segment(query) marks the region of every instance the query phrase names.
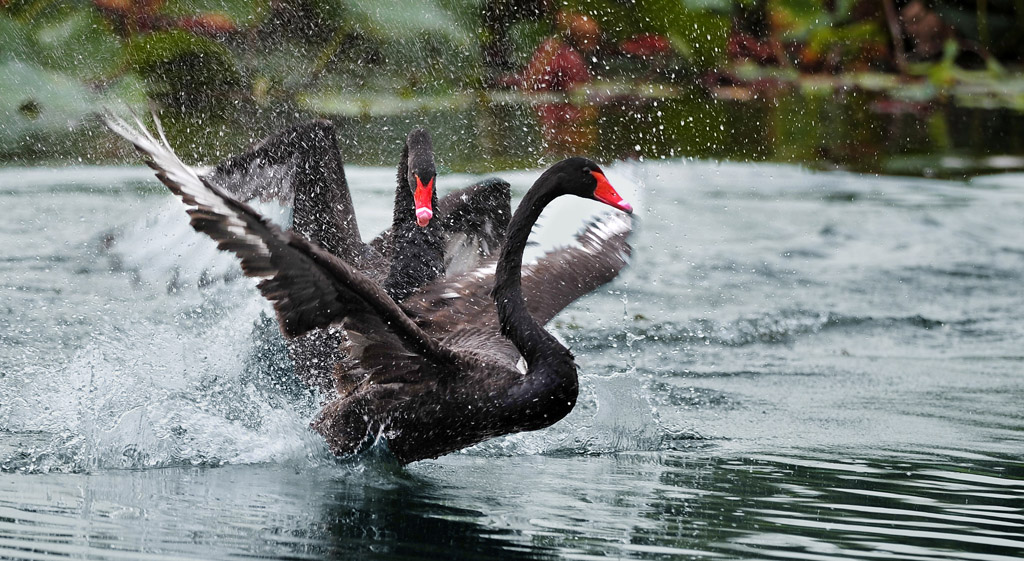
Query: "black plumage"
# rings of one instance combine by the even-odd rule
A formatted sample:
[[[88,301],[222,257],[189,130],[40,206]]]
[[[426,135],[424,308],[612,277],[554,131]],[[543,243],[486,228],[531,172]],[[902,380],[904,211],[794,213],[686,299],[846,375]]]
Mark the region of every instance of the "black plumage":
[[[510,222],[500,255],[492,264],[452,279],[439,279],[411,295],[402,308],[376,282],[347,263],[299,235],[280,229],[178,161],[171,151],[152,150],[159,142],[143,130],[136,145],[149,156],[159,178],[189,206],[193,226],[239,257],[245,274],[261,279],[258,290],[272,303],[285,336],[294,337],[313,329],[339,325],[345,328],[344,359],[339,362],[339,396],[323,408],[312,424],[339,456],[357,452],[372,439],[383,437],[401,463],[434,457],[504,434],[546,427],[565,416],[574,406],[578,390],[577,369],[572,355],[531,314],[533,307],[542,321],[567,303],[614,277],[626,261],[631,220],[617,217],[590,225],[577,249],[549,255],[524,273],[521,261],[530,231],[545,206],[557,197],[568,194],[601,200],[628,212],[595,163],[582,158],[569,158],[549,168],[527,193]],[[128,139],[129,125],[112,117],[107,124]],[[535,293],[552,293],[551,298],[533,297],[531,306],[523,299],[524,287]],[[490,288],[491,305],[485,306],[482,296]],[[524,359],[526,372],[516,367]]]

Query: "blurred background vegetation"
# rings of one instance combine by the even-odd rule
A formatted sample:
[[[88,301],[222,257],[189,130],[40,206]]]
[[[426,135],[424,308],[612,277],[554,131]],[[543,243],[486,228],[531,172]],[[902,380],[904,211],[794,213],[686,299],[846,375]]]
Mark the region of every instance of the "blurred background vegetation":
[[[330,117],[339,127],[343,154],[351,162],[383,166],[396,159],[401,140],[412,124],[432,127],[442,167],[455,171],[538,165],[567,153],[585,153],[603,159],[685,157],[780,161],[875,172],[957,176],[1024,166],[1024,0],[472,0],[0,0],[0,164],[40,164],[125,161],[127,153],[90,116],[105,106],[129,106],[140,112],[158,108],[175,147],[190,162],[213,162],[286,125],[310,117]],[[568,69],[553,77],[544,75],[560,63]]]

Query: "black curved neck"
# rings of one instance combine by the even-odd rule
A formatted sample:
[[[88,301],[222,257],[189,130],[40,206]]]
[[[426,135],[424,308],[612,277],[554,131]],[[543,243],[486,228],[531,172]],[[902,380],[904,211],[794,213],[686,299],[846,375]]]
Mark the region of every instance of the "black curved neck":
[[[419,227],[416,222],[414,197],[409,181],[409,148],[406,143],[398,167],[398,179],[395,193],[392,228],[392,242],[391,261],[388,276],[383,285],[384,289],[396,302],[400,302],[417,289],[443,275],[445,271],[444,260],[444,240],[439,221],[436,217],[425,227]],[[432,195],[432,208],[437,208],[437,195],[435,189]]]
[[[538,361],[569,355],[569,351],[539,324],[528,312],[522,292],[521,279],[522,259],[529,235],[544,208],[560,194],[556,188],[561,176],[546,174],[540,178],[523,198],[509,224],[506,239],[497,264],[493,294],[497,307],[502,334],[511,340],[533,371]]]

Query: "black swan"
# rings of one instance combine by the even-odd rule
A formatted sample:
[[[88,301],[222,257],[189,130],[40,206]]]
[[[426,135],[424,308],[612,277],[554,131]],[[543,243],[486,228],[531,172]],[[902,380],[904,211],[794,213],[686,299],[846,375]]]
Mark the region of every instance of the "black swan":
[[[362,315],[348,311],[343,321],[349,336],[350,359],[338,369],[363,376],[347,388],[339,388],[341,396],[324,407],[312,424],[338,455],[353,454],[378,437],[386,440],[390,451],[402,463],[437,457],[501,435],[544,428],[566,416],[574,408],[578,391],[577,369],[572,353],[546,331],[530,309],[545,309],[544,322],[580,294],[557,286],[529,286],[530,293],[541,295],[541,305],[528,306],[524,298],[524,280],[539,277],[522,275],[522,258],[530,231],[546,205],[562,194],[598,200],[631,214],[632,208],[615,192],[596,163],[579,157],[564,160],[547,169],[524,197],[509,224],[508,236],[497,260],[489,296],[498,314],[481,306],[480,289],[490,283],[479,282],[487,270],[457,282],[425,287],[436,298],[419,297],[424,309],[404,308],[416,320],[413,324],[392,323],[394,316],[378,308]],[[571,270],[581,275],[595,274],[594,278],[558,279],[587,286],[588,291],[609,281],[606,255],[585,248],[579,251],[597,259],[574,261]],[[606,239],[622,236],[629,230],[625,221],[592,235]],[[359,294],[365,306],[374,304],[370,291]],[[459,306],[443,305],[444,299],[459,299]],[[346,288],[355,292],[359,288],[350,283]],[[468,307],[466,297],[476,301]]]
[[[374,438],[385,437],[392,453],[402,463],[435,457],[505,434],[548,427],[574,408],[578,390],[577,370],[572,354],[533,318],[523,297],[522,257],[531,229],[545,206],[559,196],[570,194],[601,201],[630,214],[632,208],[617,195],[597,164],[581,157],[561,161],[544,172],[525,196],[512,219],[495,269],[492,296],[498,312],[484,313],[454,326],[445,321],[443,307],[438,317],[401,308],[369,277],[301,236],[285,232],[176,160],[159,161],[157,176],[189,206],[192,227],[216,240],[220,248],[237,254],[245,275],[262,279],[257,288],[274,306],[283,333],[290,338],[314,329],[340,324],[346,329],[347,364],[338,365],[361,376],[345,393],[324,407],[312,424],[338,456],[356,453]],[[571,264],[581,279],[564,280],[552,290],[600,284],[608,278],[587,279],[588,261]],[[609,227],[593,234],[600,239],[623,239],[629,227]],[[598,268],[615,257],[584,248]],[[441,280],[447,290],[458,290],[460,284]],[[467,273],[466,284],[487,275]],[[458,295],[442,292],[441,299],[460,300]],[[525,372],[516,367],[524,359]]]

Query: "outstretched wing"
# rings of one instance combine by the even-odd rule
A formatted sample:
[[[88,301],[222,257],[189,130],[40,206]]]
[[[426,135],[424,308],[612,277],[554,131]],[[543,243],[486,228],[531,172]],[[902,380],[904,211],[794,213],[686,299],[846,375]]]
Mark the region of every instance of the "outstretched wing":
[[[452,365],[459,362],[459,357],[449,349],[439,344],[409,319],[379,286],[344,262],[298,235],[283,231],[244,203],[238,202],[214,185],[202,179],[180,161],[170,149],[158,124],[162,142],[153,137],[137,119],[138,130],[114,115],[107,115],[104,120],[109,128],[132,143],[148,157],[147,164],[157,171],[157,177],[188,206],[192,227],[216,240],[220,249],[230,251],[240,258],[243,271],[248,276],[261,279],[258,289],[273,304],[283,333],[290,338],[318,328],[325,328],[343,321],[370,341],[396,346],[421,364],[426,361],[439,365]]]
[[[613,280],[628,262],[631,252],[628,240],[633,228],[633,217],[622,213],[605,215],[589,224],[577,237],[574,244],[548,252],[536,261],[522,268],[523,293],[530,313],[541,324],[546,323],[572,302]],[[490,293],[493,286],[496,260],[492,259],[478,269],[426,287],[406,299],[402,305],[413,316],[429,321],[428,330],[450,347],[462,348],[462,341],[490,337],[497,350],[508,354],[508,342],[498,334],[496,309]]]
[[[275,200],[293,208],[293,231],[347,261],[357,260],[364,250],[345,174],[343,161],[338,148],[334,125],[328,120],[314,120],[287,128],[266,138],[242,154],[228,158],[211,169],[203,170],[202,177],[239,201],[247,201],[257,198],[263,201]]]
[[[444,255],[446,268],[446,276],[450,278],[475,269],[488,259],[496,255],[503,243],[511,213],[511,197],[510,186],[506,181],[496,178],[489,178],[464,188],[449,193],[438,201],[435,215],[440,222],[447,238]],[[371,246],[391,260],[391,232],[390,227],[371,242]]]
[[[276,201],[283,206],[292,207],[295,189],[293,184],[298,166],[299,154],[291,154],[272,159],[258,156],[260,145],[238,156],[232,156],[216,165],[196,169],[197,173],[203,178],[218,186],[237,200],[250,201],[257,199],[263,202]]]
[[[579,298],[614,280],[629,261],[632,250],[628,241],[633,229],[635,217],[622,213],[614,213],[605,215],[589,224],[576,238],[576,243],[547,253],[523,270],[523,292],[531,315],[542,324],[546,323],[570,304]]]
[[[438,202],[438,208],[443,227],[448,236],[445,252],[446,276],[451,277],[477,268],[485,260],[497,254],[504,240],[511,213],[511,195],[510,186],[506,181],[496,178],[489,178],[465,188],[451,192]]]

